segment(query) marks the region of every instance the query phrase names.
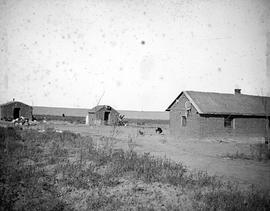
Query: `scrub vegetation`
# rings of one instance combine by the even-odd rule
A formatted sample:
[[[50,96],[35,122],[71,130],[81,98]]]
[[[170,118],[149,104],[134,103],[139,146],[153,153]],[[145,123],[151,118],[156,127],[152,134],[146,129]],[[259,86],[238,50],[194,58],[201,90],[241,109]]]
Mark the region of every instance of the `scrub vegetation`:
[[[262,161],[266,161],[270,160],[270,149],[268,145],[269,144],[258,143],[256,144],[254,144],[250,145],[250,152],[248,153],[241,153],[237,151],[235,152],[237,153],[228,153],[224,156],[221,157],[232,159],[240,159],[249,160]]]
[[[133,151],[132,147],[125,151],[115,148],[112,139],[108,137],[96,142],[90,137],[86,137],[67,131],[55,131],[52,127],[42,131],[32,129],[6,128],[0,127],[0,160],[1,164],[0,173],[0,210],[125,210],[129,209],[134,210],[264,210],[270,210],[270,196],[268,191],[258,190],[253,186],[246,190],[241,190],[236,183],[228,182],[217,176],[211,176],[201,171],[191,171],[184,165],[170,160],[153,157],[149,153],[139,154]]]

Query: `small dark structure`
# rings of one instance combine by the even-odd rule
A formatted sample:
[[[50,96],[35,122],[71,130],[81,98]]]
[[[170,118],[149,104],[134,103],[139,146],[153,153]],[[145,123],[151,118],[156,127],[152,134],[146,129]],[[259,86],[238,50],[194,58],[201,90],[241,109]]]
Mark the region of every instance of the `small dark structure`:
[[[96,106],[89,111],[86,117],[86,124],[89,125],[114,125],[118,124],[119,120],[120,120],[119,117],[120,114],[114,109],[110,106],[106,105],[99,105],[97,106]]]
[[[32,120],[32,114],[33,108],[30,106],[21,102],[15,101],[11,101],[0,105],[0,116],[1,120],[6,120],[10,121],[14,119],[16,119],[22,116],[29,119],[30,120]]]
[[[158,128],[157,127],[155,131],[157,131],[155,132],[161,134],[163,132],[161,128],[159,127]]]
[[[205,92],[189,91],[182,91],[166,110],[170,112],[170,134],[176,137],[183,137],[183,136],[203,138],[204,137],[245,136],[250,136],[265,137],[269,136],[270,126],[270,120],[269,116],[270,112],[270,97],[266,97],[247,95],[241,94],[241,89],[236,89],[234,94],[226,94]]]

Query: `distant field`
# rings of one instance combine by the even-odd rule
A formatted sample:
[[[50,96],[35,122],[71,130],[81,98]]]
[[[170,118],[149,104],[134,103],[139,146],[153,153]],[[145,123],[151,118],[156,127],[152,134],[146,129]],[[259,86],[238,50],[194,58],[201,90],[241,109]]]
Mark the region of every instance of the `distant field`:
[[[152,125],[150,126],[157,125],[167,125],[169,124],[169,120],[165,120],[149,119],[125,119],[127,120],[129,124],[136,124],[141,126],[145,126],[149,125],[147,126]]]
[[[85,117],[89,109],[77,108],[70,108],[50,107],[46,107],[34,106],[33,109],[33,114],[37,120],[54,120],[67,121],[73,123],[77,123],[84,124],[85,122]],[[119,110],[119,112],[123,115],[125,115],[125,119],[127,120],[129,124],[144,125],[160,125],[169,124],[169,116],[167,112],[149,111],[135,111]],[[65,117],[61,116],[64,114]]]
[[[62,116],[63,113],[65,116],[78,117],[85,117],[89,109],[83,108],[70,108],[50,107],[34,106],[33,109],[33,114],[36,115],[41,115]],[[150,120],[169,120],[169,113],[164,111],[136,111],[122,110],[118,110],[119,113],[126,116],[124,117],[127,119],[131,119]]]
[[[33,109],[33,114],[36,115],[43,115],[58,116],[62,116],[63,113],[65,116],[80,117],[85,117],[89,109],[77,108],[66,108],[54,107],[50,107],[34,106]]]
[[[59,121],[66,121],[71,123],[84,124],[85,124],[85,117],[73,116],[64,116],[66,117],[51,115],[34,115],[36,119],[36,120],[40,121],[43,120],[50,121],[54,120]]]
[[[71,123],[84,124],[85,124],[85,117],[75,116],[67,116],[63,117],[59,115],[60,116],[52,115],[34,115],[36,119],[36,120],[41,121],[41,120],[54,121],[54,120],[59,121],[66,121]],[[144,119],[126,119],[127,122],[131,125],[150,126],[164,125],[168,125],[169,123],[169,121],[168,120]]]
[[[119,110],[120,113],[124,115],[128,119],[139,119],[156,120],[169,120],[169,113],[164,111],[133,111],[123,110]]]

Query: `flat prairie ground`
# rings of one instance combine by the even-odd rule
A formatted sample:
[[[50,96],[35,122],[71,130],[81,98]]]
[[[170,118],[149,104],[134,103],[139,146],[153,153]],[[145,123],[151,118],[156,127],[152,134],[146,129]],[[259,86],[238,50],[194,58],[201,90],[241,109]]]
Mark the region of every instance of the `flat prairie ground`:
[[[242,189],[252,184],[256,186],[260,189],[265,189],[270,190],[270,160],[246,159],[253,153],[252,148],[253,145],[263,143],[264,139],[260,138],[239,137],[234,139],[230,138],[223,138],[195,139],[189,138],[175,139],[169,136],[169,125],[159,125],[163,130],[162,134],[156,134],[155,130],[158,125],[132,126],[123,127],[101,126],[89,126],[81,124],[76,124],[64,123],[60,122],[52,122],[38,126],[42,128],[47,127],[53,127],[59,130],[66,130],[78,133],[84,136],[91,136],[98,142],[104,137],[109,137],[112,141],[111,145],[115,148],[120,148],[125,150],[130,148],[139,153],[149,153],[157,157],[166,158],[176,162],[180,162],[187,166],[190,170],[199,170],[206,171],[211,175],[223,176],[225,180],[238,181]]]
[[[169,136],[167,124],[162,126],[163,134],[156,134],[155,129],[156,125],[117,127],[104,126],[96,127],[57,121],[51,121],[27,127],[15,127],[11,125],[0,128],[0,210],[161,210],[238,210],[249,211],[270,209],[270,190],[269,186],[270,170],[268,154],[260,148],[255,150],[254,146],[266,146],[259,143],[263,140],[253,138],[233,140],[225,139],[206,139],[202,140],[188,139],[174,139]]]

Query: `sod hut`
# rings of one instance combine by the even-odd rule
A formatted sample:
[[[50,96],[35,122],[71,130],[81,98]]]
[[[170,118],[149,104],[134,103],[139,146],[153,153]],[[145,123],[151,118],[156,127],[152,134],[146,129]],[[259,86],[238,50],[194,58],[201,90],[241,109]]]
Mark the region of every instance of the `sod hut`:
[[[100,105],[96,106],[90,110],[89,110],[87,115],[86,118],[86,124],[89,125],[114,125],[118,123],[119,119],[119,115],[118,111],[117,111],[110,106],[106,105]]]
[[[5,120],[12,121],[10,120],[16,119],[22,116],[31,120],[32,118],[32,114],[33,108],[30,106],[21,102],[15,101],[11,101],[0,105],[0,118],[1,120]]]

